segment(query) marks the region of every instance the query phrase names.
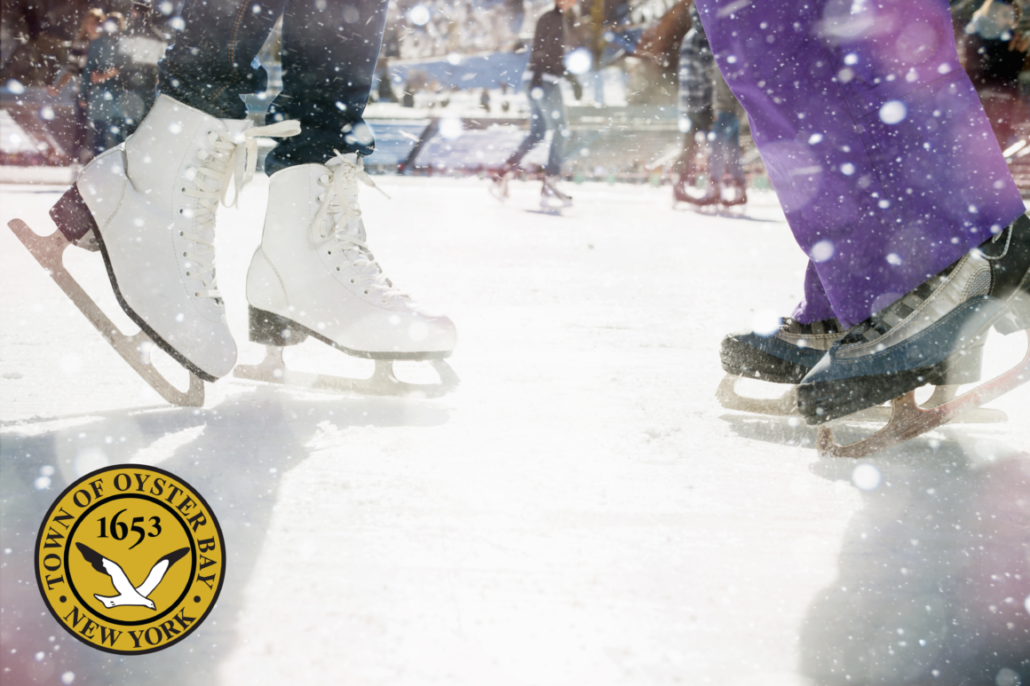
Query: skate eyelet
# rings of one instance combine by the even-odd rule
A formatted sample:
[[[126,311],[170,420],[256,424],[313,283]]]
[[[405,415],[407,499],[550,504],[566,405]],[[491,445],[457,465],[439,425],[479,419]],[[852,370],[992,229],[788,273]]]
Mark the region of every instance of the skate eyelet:
[[[184,231],[179,231],[178,235],[181,237],[184,237]],[[184,213],[182,212],[184,211],[180,210],[180,214]]]
[[[364,294],[369,294],[369,290],[365,289],[367,290],[364,290]]]
[[[355,279],[352,278],[350,281],[351,285],[352,284],[356,283]]]
[[[187,257],[187,252],[184,251],[182,254],[182,257],[185,258]]]
[[[324,199],[324,194],[319,194],[317,197],[317,201],[321,203]]]

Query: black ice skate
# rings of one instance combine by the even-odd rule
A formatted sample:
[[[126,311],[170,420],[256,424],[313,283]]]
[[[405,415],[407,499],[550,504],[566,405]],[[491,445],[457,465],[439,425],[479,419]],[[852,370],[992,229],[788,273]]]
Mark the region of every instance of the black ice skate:
[[[823,320],[804,325],[788,317],[774,334],[765,336],[752,332],[729,334],[722,341],[720,354],[723,368],[727,375],[718,387],[716,395],[721,405],[727,409],[776,416],[798,416],[797,386],[833,345],[845,333],[836,319]],[[961,369],[951,369],[947,377],[933,378],[928,382],[935,386],[933,393],[922,405],[923,409],[933,408],[954,398],[960,384],[978,381],[982,350],[978,349],[967,357]],[[739,378],[748,378],[790,386],[777,398],[756,398],[737,394],[736,385]],[[1006,422],[1006,414],[997,410],[977,409],[955,420],[970,423]],[[869,407],[850,416],[850,421],[882,421],[890,419],[890,407]]]
[[[773,335],[765,336],[752,332],[742,332],[727,335],[722,341],[720,353],[723,368],[727,374],[717,390],[717,397],[721,404],[728,409],[771,415],[789,415],[797,413],[795,387],[844,332],[835,318],[805,325],[788,318]],[[735,389],[736,382],[740,377],[751,378],[774,383],[791,385],[780,398],[771,399],[754,398],[738,395]]]
[[[1030,380],[1030,345],[1024,359],[1010,371],[932,409],[920,409],[914,404],[914,389],[942,378],[971,382],[978,379],[978,363],[986,336],[992,327],[1006,335],[1030,329],[1030,219],[1025,214],[999,234],[892,305],[849,330],[804,379],[798,390],[798,408],[809,424],[820,424],[890,400],[893,404],[891,422],[879,432],[847,447],[836,444],[828,427],[821,428],[818,443],[821,452],[842,457],[860,457],[915,437],[976,408]]]

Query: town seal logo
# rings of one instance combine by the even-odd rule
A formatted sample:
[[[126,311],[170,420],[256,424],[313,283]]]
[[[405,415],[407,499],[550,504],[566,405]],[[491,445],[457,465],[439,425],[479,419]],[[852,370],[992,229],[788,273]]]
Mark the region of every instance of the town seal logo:
[[[35,569],[40,591],[51,613],[75,638],[98,649],[117,654],[143,654],[167,648],[184,639],[204,621],[219,596],[225,571],[224,539],[213,511],[201,495],[181,478],[158,468],[119,464],[90,473],[66,488],[50,508],[39,530],[35,551]]]

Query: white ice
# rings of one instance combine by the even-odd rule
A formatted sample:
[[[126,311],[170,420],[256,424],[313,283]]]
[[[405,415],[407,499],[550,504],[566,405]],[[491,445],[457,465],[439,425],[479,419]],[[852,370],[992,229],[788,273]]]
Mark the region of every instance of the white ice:
[[[451,363],[463,382],[457,393],[434,401],[341,397],[227,379],[209,385],[203,410],[169,407],[118,358],[6,228],[0,229],[0,442],[3,476],[0,634],[5,683],[53,682],[70,671],[78,684],[509,684],[582,685],[891,683],[930,678],[961,637],[996,637],[986,651],[1030,645],[1030,457],[1030,384],[996,401],[1008,424],[948,426],[871,459],[878,481],[849,461],[817,458],[813,430],[795,421],[728,412],[715,401],[721,337],[774,313],[787,315],[800,297],[804,261],[771,194],[756,192],[743,218],[719,217],[672,209],[669,188],[569,184],[576,205],[559,216],[537,213],[538,185],[516,181],[507,205],[490,198],[484,180],[376,177],[392,201],[366,190],[362,196],[370,246],[394,283],[457,321],[460,341]],[[183,477],[206,497],[222,523],[229,555],[223,594],[209,619],[181,645],[151,655],[114,660],[71,639],[46,612],[32,578],[33,544],[45,510],[66,484],[92,469],[122,461],[158,465]],[[247,341],[244,274],[259,237],[268,181],[258,177],[235,209],[219,213],[218,276],[243,362],[257,362],[263,351]],[[42,234],[54,230],[47,214],[63,187],[0,186],[1,220],[20,217]],[[99,303],[125,326],[96,255],[69,250],[70,267]],[[368,371],[319,343],[308,343],[291,353],[294,365],[314,370]],[[1003,371],[1022,355],[1024,341],[991,335],[988,373]]]

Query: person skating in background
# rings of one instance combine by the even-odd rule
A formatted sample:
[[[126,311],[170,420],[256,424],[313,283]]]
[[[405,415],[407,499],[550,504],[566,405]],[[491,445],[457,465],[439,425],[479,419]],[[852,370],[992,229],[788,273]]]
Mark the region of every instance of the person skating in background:
[[[718,69],[713,69],[713,102],[714,121],[709,135],[710,149],[708,166],[711,182],[717,185],[717,202],[723,206],[732,206],[745,204],[747,200],[744,170],[741,157],[740,134],[742,109]]]
[[[126,28],[125,16],[116,12],[107,13],[99,34],[90,44],[83,76],[84,99],[87,105],[93,157],[125,141],[125,123],[118,105],[122,90],[119,78],[124,61],[118,50],[120,35]]]
[[[677,164],[679,174],[673,190],[675,200],[701,206],[719,203],[729,206],[746,203],[745,180],[741,160],[739,138],[741,108],[715,64],[696,6],[690,5],[692,25],[681,42],[679,62],[679,103],[680,127],[683,132],[683,147]],[[708,150],[706,180],[703,187],[697,188],[697,160],[705,142]]]
[[[565,68],[566,36],[566,14],[575,7],[577,0],[557,0],[554,9],[543,14],[537,22],[528,66],[523,78],[527,85],[530,108],[530,131],[494,177],[491,192],[503,201],[508,195],[508,182],[521,161],[530,150],[544,139],[548,130],[553,131],[541,194],[541,205],[547,207],[553,201],[566,206],[571,204],[572,198],[558,188],[564,154],[565,139],[570,135],[564,102],[561,93],[560,80],[564,78],[572,85],[577,101],[582,97],[582,88],[575,76]]]
[[[76,149],[74,157],[76,161],[85,163],[92,156],[90,127],[86,97],[87,90],[82,82],[82,75],[85,70],[91,42],[102,35],[105,16],[103,11],[97,8],[92,8],[87,11],[81,23],[79,31],[69,47],[67,62],[58,75],[53,85],[49,87],[50,94],[55,96],[70,83],[74,82],[75,92],[75,111],[76,115],[74,144]]]
[[[349,388],[384,394],[406,392],[407,386],[379,367],[398,359],[432,361],[437,370],[456,345],[456,329],[449,318],[427,312],[387,278],[369,250],[358,197],[359,184],[376,186],[363,168],[362,157],[374,151],[373,135],[363,119],[386,19],[387,0],[363,0],[345,5],[281,0],[255,5],[227,0],[188,0],[181,15],[184,27],[158,66],[160,95],[133,136],[93,160],[50,212],[67,241],[101,252],[120,305],[151,341],[192,373],[191,388],[215,381],[232,371],[238,356],[216,277],[215,220],[219,206],[239,194],[256,169],[258,137],[287,138],[265,158],[265,171],[271,175],[261,244],[253,256],[246,282],[251,340],[278,351],[280,365],[260,378],[283,383],[282,347],[302,342],[309,336],[354,356],[378,360],[376,375]],[[264,127],[253,127],[241,95],[265,90],[266,73],[255,58],[280,15],[283,19],[282,48],[283,90],[270,105]],[[111,341],[123,358],[169,400],[198,405],[195,395],[182,399],[134,353]]]

